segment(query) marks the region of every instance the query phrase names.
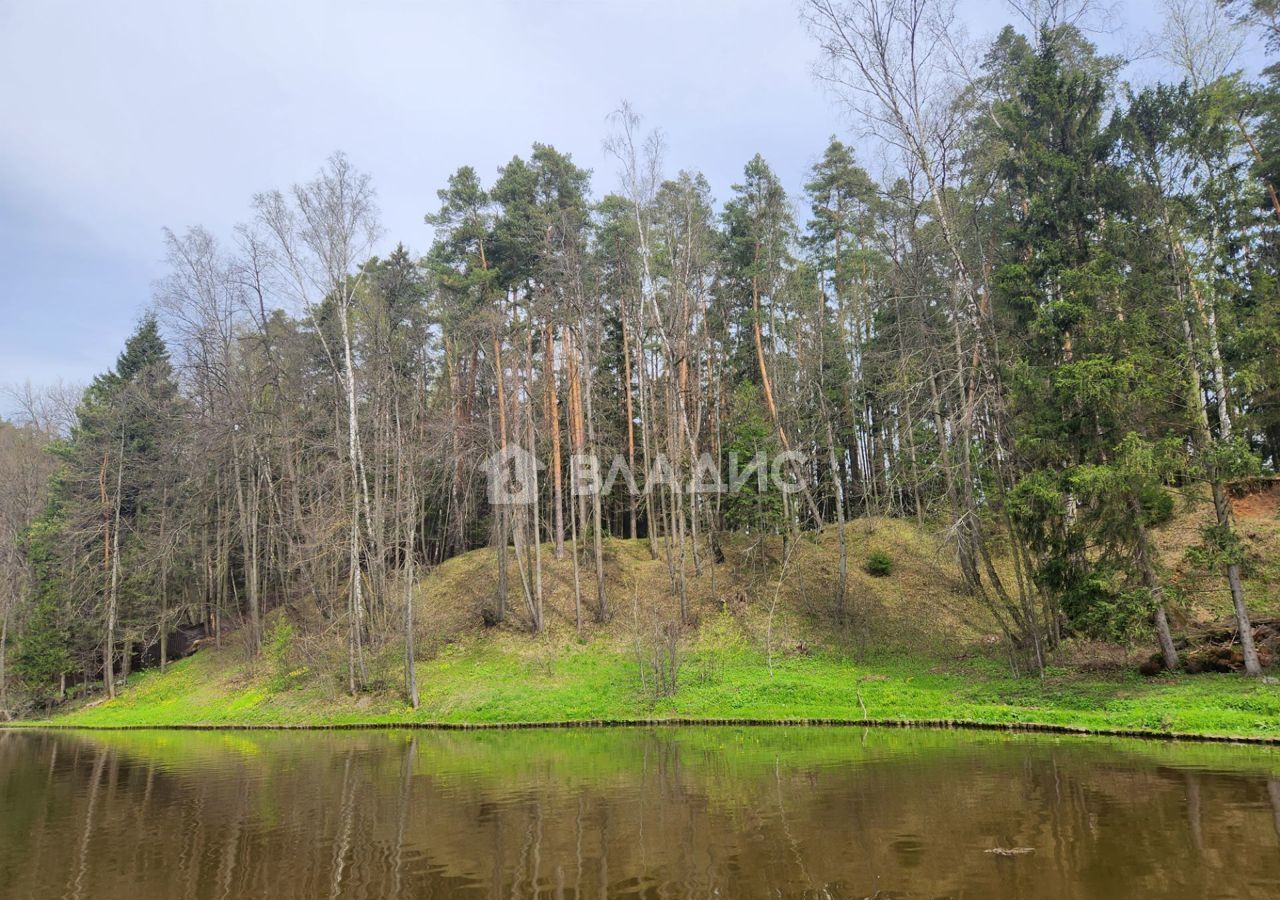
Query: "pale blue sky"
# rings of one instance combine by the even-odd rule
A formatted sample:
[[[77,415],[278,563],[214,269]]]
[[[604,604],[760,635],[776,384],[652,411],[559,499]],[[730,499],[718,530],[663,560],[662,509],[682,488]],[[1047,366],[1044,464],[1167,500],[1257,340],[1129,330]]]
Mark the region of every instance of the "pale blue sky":
[[[752,154],[762,152],[790,188],[797,189],[831,133],[847,134],[848,126],[809,73],[816,54],[790,0],[533,0],[529,2],[280,2],[229,0],[223,2],[0,0],[0,383],[85,381],[111,364],[162,274],[161,228],[204,224],[223,236],[246,215],[251,194],[307,177],[339,147],[375,178],[387,237],[422,252],[430,238],[421,216],[436,204],[435,191],[458,165],[473,164],[488,182],[498,166],[536,141],[552,143],[594,171],[597,194],[614,186],[614,168],[600,149],[608,115],[623,97],[668,136],[668,168],[699,167],[722,200]],[[962,16],[975,39],[993,33],[1008,17],[994,4],[967,2]],[[1151,29],[1155,0],[1129,0],[1109,22]]]

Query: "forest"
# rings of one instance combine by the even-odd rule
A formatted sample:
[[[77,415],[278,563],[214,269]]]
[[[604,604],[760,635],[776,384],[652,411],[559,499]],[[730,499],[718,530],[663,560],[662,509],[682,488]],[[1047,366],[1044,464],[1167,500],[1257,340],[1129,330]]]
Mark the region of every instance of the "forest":
[[[948,5],[930,0],[807,0],[800,4],[833,105],[832,136],[795,196],[759,154],[722,199],[698,171],[668,171],[662,133],[623,102],[602,137],[617,172],[589,172],[552,144],[535,143],[493,173],[462,165],[421,208],[433,242],[421,257],[381,232],[374,178],[338,152],[309,181],[250,197],[241,227],[220,235],[197,226],[164,234],[165,273],[115,365],[82,390],[19,388],[10,420],[0,420],[0,718],[90,694],[114,697],[139,666],[166,667],[192,639],[240,634],[251,658],[298,631],[330,647],[328,678],[353,697],[373,687],[372,660],[396,658],[404,702],[418,706],[415,653],[435,624],[415,617],[414,593],[447,560],[484,547],[494,551],[476,621],[525,636],[546,630],[547,565],[569,559],[575,635],[633,615],[633,591],[606,571],[618,543],[633,540],[665,567],[671,614],[659,632],[673,649],[697,627],[688,580],[723,563],[727,545],[783,582],[794,543],[834,531],[839,563],[823,613],[854,636],[863,625],[849,581],[848,526],[866,516],[905,520],[936,535],[999,638],[1002,663],[1023,674],[1042,672],[1066,641],[1085,639],[1151,646],[1164,669],[1180,669],[1176,606],[1155,543],[1186,497],[1204,497],[1214,514],[1186,555],[1229,598],[1244,672],[1262,676],[1270,655],[1254,645],[1251,618],[1275,602],[1247,590],[1245,542],[1232,509],[1240,486],[1270,479],[1280,456],[1280,67],[1247,74],[1238,58],[1245,40],[1280,53],[1276,2],[1167,0],[1153,44],[1160,80],[1131,84],[1128,59],[1098,50],[1078,4],[1024,3],[985,47],[962,46]],[[752,481],[734,493],[687,490],[705,462],[760,455],[787,459],[784,485]],[[486,459],[520,449],[533,455],[532,503],[492,503]],[[591,490],[573,459],[624,460],[639,490]]]

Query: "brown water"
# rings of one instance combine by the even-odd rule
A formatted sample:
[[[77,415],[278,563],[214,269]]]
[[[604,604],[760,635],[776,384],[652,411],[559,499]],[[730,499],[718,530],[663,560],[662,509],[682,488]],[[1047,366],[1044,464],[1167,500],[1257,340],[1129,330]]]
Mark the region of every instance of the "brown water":
[[[0,732],[0,898],[118,898],[527,897],[1280,897],[1280,749],[966,732],[839,729],[675,728],[488,732]]]

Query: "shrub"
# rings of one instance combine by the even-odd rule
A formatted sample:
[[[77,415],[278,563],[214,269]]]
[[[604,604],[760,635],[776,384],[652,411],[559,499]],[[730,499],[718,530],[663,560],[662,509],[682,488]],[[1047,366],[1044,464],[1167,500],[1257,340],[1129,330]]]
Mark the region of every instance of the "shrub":
[[[1124,583],[1123,572],[1111,565],[1100,563],[1086,575],[1064,579],[1059,590],[1061,607],[1068,632],[1082,637],[1128,644],[1142,640],[1150,633],[1149,623],[1155,608],[1154,599],[1146,589],[1128,586]],[[1169,599],[1177,601],[1171,589]]]
[[[866,572],[873,577],[884,577],[890,575],[894,568],[894,561],[885,551],[877,550],[870,553],[867,558],[864,567]]]

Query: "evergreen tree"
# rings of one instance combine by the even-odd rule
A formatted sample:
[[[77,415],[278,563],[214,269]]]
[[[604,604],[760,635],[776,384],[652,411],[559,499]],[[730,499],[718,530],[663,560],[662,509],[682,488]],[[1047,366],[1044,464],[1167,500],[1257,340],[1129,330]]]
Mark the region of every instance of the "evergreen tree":
[[[1016,443],[1025,472],[1014,493],[1016,515],[1039,559],[1036,576],[1043,590],[1060,602],[1070,627],[1116,635],[1133,616],[1132,608],[1101,616],[1099,608],[1116,609],[1120,598],[1143,596],[1139,609],[1153,608],[1168,666],[1177,664],[1148,529],[1159,521],[1151,516],[1158,496],[1169,468],[1133,461],[1165,458],[1156,451],[1179,415],[1178,400],[1182,395],[1166,361],[1171,350],[1159,303],[1144,280],[1126,275],[1143,238],[1128,221],[1129,199],[1124,179],[1113,164],[1114,131],[1101,125],[1107,88],[1088,68],[1067,65],[1052,34],[1045,33],[1036,54],[1026,62],[1017,96],[996,109],[1010,151],[1002,168],[1012,208],[1002,262],[994,277],[997,299],[1014,333],[1024,332],[1023,352],[1014,365],[1013,386]]]
[[[169,357],[155,318],[148,315],[129,339],[113,370],[98,376],[84,394],[69,438],[55,448],[63,464],[52,490],[52,501],[37,530],[37,595],[41,597],[47,624],[55,622],[55,611],[85,596],[97,596],[94,614],[102,635],[91,646],[79,645],[88,672],[95,657],[102,659],[103,678],[109,692],[114,692],[117,663],[127,675],[133,652],[159,639],[158,605],[167,585],[157,583],[157,553],[166,552],[156,539],[172,496],[170,483],[178,469],[176,455],[181,409]]]

